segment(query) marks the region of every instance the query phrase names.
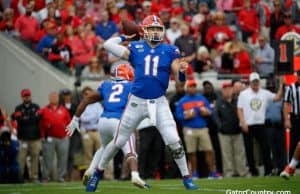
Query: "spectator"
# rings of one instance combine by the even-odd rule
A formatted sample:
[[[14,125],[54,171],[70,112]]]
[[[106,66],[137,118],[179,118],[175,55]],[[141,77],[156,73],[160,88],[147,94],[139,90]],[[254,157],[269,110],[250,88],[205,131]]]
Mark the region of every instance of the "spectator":
[[[190,30],[188,25],[186,24],[182,24],[180,28],[181,28],[181,36],[175,40],[175,46],[177,46],[181,53],[182,57],[185,57],[188,62],[191,63],[195,58],[195,54],[197,50],[197,49],[196,41],[190,33]]]
[[[233,11],[233,6],[234,0],[216,0],[216,6],[218,11],[220,11],[224,12],[226,17],[225,16],[226,20],[225,23],[229,25],[230,25],[234,24],[236,16],[234,12]]]
[[[101,39],[106,40],[113,36],[119,35],[118,34],[118,29],[116,23],[110,20],[109,21],[109,16],[107,11],[104,11],[102,14],[102,18],[101,22],[98,23],[96,27],[96,35],[100,37]]]
[[[196,13],[197,15],[198,10],[197,12],[197,0],[189,0],[185,3],[187,4],[185,9],[184,16],[185,17],[193,17]]]
[[[84,163],[85,166],[88,167],[93,158],[94,153],[99,149],[101,145],[100,142],[100,138],[98,124],[99,118],[103,111],[103,109],[102,105],[98,102],[97,102],[87,106],[83,113],[81,115],[79,119],[80,119],[80,125],[82,141],[83,145]],[[85,87],[82,91],[83,98],[86,98],[93,90],[89,87]]]
[[[271,12],[270,21],[270,39],[271,43],[275,38],[275,34],[279,27],[283,25],[284,23],[284,13],[281,8],[281,5],[280,0],[274,0],[273,3],[274,9],[272,13]]]
[[[170,16],[171,18],[170,14],[170,10],[167,8],[163,8],[160,12],[159,14],[162,21],[166,29],[170,28]]]
[[[183,136],[183,128],[181,124],[181,121],[177,118],[176,113],[176,108],[180,99],[184,96],[185,96],[184,84],[176,83],[175,84],[175,90],[176,88],[175,94],[171,97],[169,102],[170,108],[171,111],[175,119],[176,124],[178,133],[180,137],[183,141],[183,145],[185,149],[185,144]]]
[[[48,58],[49,53],[55,41],[55,37],[57,32],[56,31],[56,24],[52,22],[48,22],[47,29],[47,33],[38,43],[36,47],[36,52],[43,56],[44,57]]]
[[[3,14],[3,19],[4,20],[0,21],[0,31],[2,31],[11,36],[15,36],[16,35],[15,32],[14,28],[15,22],[14,13],[13,9],[9,8],[5,9],[5,10]]]
[[[67,18],[66,18],[64,23],[68,25],[70,25],[74,28],[76,28],[82,24],[82,22],[80,18],[76,15],[76,11],[74,6],[69,6],[67,9]]]
[[[54,167],[57,168],[58,175],[57,180],[60,182],[64,182],[64,176],[66,172],[66,168],[68,155],[69,143],[69,139],[66,134],[65,129],[67,125],[71,119],[70,115],[65,107],[59,104],[59,95],[55,92],[51,92],[49,95],[49,105],[45,106],[41,111],[41,117],[42,115],[41,124],[41,134],[43,141],[43,149],[42,147],[43,155],[43,165],[44,163],[43,172],[43,181],[49,181],[49,175],[52,169],[54,160],[54,153],[56,154],[57,160],[57,165]]]
[[[9,131],[3,131],[0,136],[0,183],[18,183],[20,182],[19,177],[19,166],[17,160],[18,153],[19,147],[19,143],[15,140],[11,139],[11,135]]]
[[[141,8],[137,8],[134,14],[134,20],[136,24],[138,24],[142,23],[143,20],[145,16],[144,15],[143,9]],[[168,19],[169,21],[169,18]]]
[[[254,57],[257,71],[262,77],[267,77],[267,78],[274,74],[274,61],[275,55],[274,50],[269,44],[267,41],[267,37],[265,35],[261,34],[258,38],[259,46],[255,51]]]
[[[253,38],[258,34],[260,29],[260,25],[259,20],[258,13],[254,7],[252,6],[251,5],[251,0],[244,0],[244,9],[240,10],[238,16],[238,24],[240,25],[242,34],[242,41],[244,42],[248,42],[248,38]]]
[[[270,149],[268,144],[266,140],[267,135],[266,132],[266,128],[264,124],[265,123],[266,109],[270,101],[277,101],[281,99],[282,95],[282,85],[276,95],[260,87],[260,79],[259,75],[255,71],[249,75],[250,84],[249,88],[241,92],[238,98],[238,115],[242,130],[245,134],[245,141],[247,158],[250,171],[253,176],[257,176],[258,172],[254,162],[253,147],[253,137],[256,139],[261,149],[263,159],[264,169],[264,175],[267,176],[271,174],[272,169],[272,165],[270,157]]]
[[[35,35],[34,39],[33,40],[33,44],[34,46],[37,45],[44,36],[47,35],[47,27],[49,22],[48,20],[44,20],[40,25],[39,29],[38,30]]]
[[[233,88],[233,98],[237,101],[239,95],[241,91],[245,89],[245,87],[244,83],[240,80],[238,79],[234,79],[236,80],[232,80]]]
[[[284,169],[286,161],[285,146],[285,131],[283,123],[283,101],[280,101],[276,102],[270,102],[266,110],[266,116],[265,123],[267,130],[267,136],[270,138],[267,138],[269,145],[271,149],[272,160],[274,164],[274,168],[275,166],[277,171],[278,176],[280,172]],[[267,89],[272,92],[275,92],[275,80],[269,79],[267,81]]]
[[[228,82],[224,82],[222,85],[222,98],[218,99],[216,103],[215,110],[215,118],[219,133],[219,137],[221,148],[223,168],[223,173],[224,177],[231,177],[237,175],[243,177],[248,175],[248,171],[246,165],[246,158],[245,154],[243,138],[242,136],[238,118],[237,113],[237,99],[233,99],[232,87],[232,83]]]
[[[56,3],[52,0],[45,0],[46,6],[47,7],[45,7],[39,11],[37,13],[37,18],[40,23],[48,17],[48,15],[49,9],[54,8],[55,10],[55,16],[56,18],[60,17],[60,14],[58,10],[57,11]]]
[[[0,107],[0,134],[4,129],[5,131],[8,127],[11,131],[13,127],[12,128],[11,122],[9,117],[4,109]]]
[[[200,0],[198,1],[199,5],[201,3],[206,3],[209,9],[211,10],[215,10],[216,6],[215,1],[213,0]]]
[[[76,77],[80,77],[83,69],[88,65],[91,57],[95,55],[94,46],[92,39],[88,38],[83,25],[80,25],[77,30],[78,31],[77,35],[73,36],[73,30],[68,27],[67,32],[69,36],[67,41],[68,41],[72,51],[72,54],[75,66],[75,75]]]
[[[300,34],[300,29],[297,25],[293,24],[291,12],[285,12],[284,15],[284,24],[280,26],[277,30],[275,34],[275,40],[277,40],[277,41],[281,39],[284,34],[288,32],[295,32],[299,34]]]
[[[200,46],[202,47],[199,47],[197,52],[196,57],[194,68],[194,71],[198,73],[201,73],[209,70],[212,69],[212,62],[209,51],[207,49],[205,46]]]
[[[203,96],[197,94],[196,84],[195,80],[188,80],[187,85],[187,93],[184,97],[180,99],[176,108],[176,116],[181,122],[184,129],[184,138],[188,155],[189,161],[191,165],[192,174],[194,178],[200,178],[197,169],[197,158],[196,151],[205,151],[206,160],[209,170],[209,177],[213,178],[218,177],[214,170],[214,157],[213,150],[211,142],[209,135],[206,121],[205,117],[209,116],[211,114],[211,110],[210,105],[207,99]]]
[[[143,10],[145,15],[145,17],[151,15],[152,14],[152,10],[151,9],[152,5],[151,1],[147,1],[149,0],[145,1],[142,3]]]
[[[51,49],[49,49],[48,60],[51,62],[53,66],[57,68],[63,72],[70,75],[73,68],[73,64],[72,53],[70,46],[65,43],[64,40],[64,33],[62,32],[58,32],[54,41],[52,44]]]
[[[218,172],[222,172],[222,161],[220,145],[218,137],[218,132],[216,124],[214,118],[213,119],[214,113],[214,109],[215,103],[218,97],[215,91],[213,84],[209,81],[208,82],[207,80],[203,82],[203,96],[207,99],[210,104],[210,107],[212,112],[211,116],[206,117],[207,123],[207,127],[209,130],[209,134],[212,144],[215,155],[216,161],[216,168]]]
[[[158,130],[153,126],[152,127],[151,121],[147,118],[141,122],[137,128],[139,136],[139,142],[138,157],[139,155],[138,163],[140,176],[145,179],[148,178],[157,178],[157,176],[160,176],[160,167],[164,152],[164,144],[160,134]]]
[[[25,15],[22,15],[17,18],[15,25],[15,29],[18,35],[23,43],[30,48],[32,48],[32,43],[34,40],[35,34],[38,30],[39,28],[39,24],[37,19],[31,15],[32,13],[33,8],[32,4],[27,4],[26,7],[26,11]]]
[[[240,41],[236,40],[238,41],[234,41],[230,52],[233,57],[233,73],[242,74],[250,74],[252,69],[250,56],[246,49],[244,44]]]
[[[29,177],[31,181],[36,182],[39,180],[38,174],[39,172],[39,157],[41,149],[41,137],[39,125],[40,119],[39,109],[40,109],[39,105],[32,102],[31,93],[30,89],[23,89],[21,92],[22,104],[18,105],[15,110],[13,117],[17,121],[18,127],[17,127],[19,143],[20,143],[20,148],[18,157],[18,161],[20,166],[20,176],[23,181],[25,166],[27,162],[27,156],[30,156],[30,168],[28,168],[29,172]]]
[[[214,18],[215,24],[209,27],[205,37],[206,46],[207,44],[209,48],[219,49],[218,48],[222,46],[223,46],[225,42],[229,41],[234,39],[234,34],[232,30],[225,24],[225,16],[223,12],[218,11],[214,16]]]
[[[173,17],[172,19],[171,17],[170,24],[170,29],[169,27],[166,31],[166,36],[167,40],[171,43],[169,44],[175,44],[175,40],[181,36],[181,34],[180,25],[178,19],[177,19]]]
[[[83,80],[103,80],[107,77],[106,76],[103,69],[102,64],[100,64],[98,58],[96,57],[92,57],[90,61],[89,66],[84,69],[81,76]]]
[[[68,178],[71,179],[72,173],[74,166],[74,155],[80,151],[81,151],[82,146],[81,143],[81,136],[79,132],[77,131],[73,133],[73,134],[70,138],[70,142],[69,144],[73,146],[69,146],[68,156],[67,175]],[[72,93],[70,89],[66,88],[64,88],[60,93],[61,97],[61,100],[60,104],[65,107],[68,111],[71,117],[74,115],[77,107],[77,104],[73,102],[72,101]]]

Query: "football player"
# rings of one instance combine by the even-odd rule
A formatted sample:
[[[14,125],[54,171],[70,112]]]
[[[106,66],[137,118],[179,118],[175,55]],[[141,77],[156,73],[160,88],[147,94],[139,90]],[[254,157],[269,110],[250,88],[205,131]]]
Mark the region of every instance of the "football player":
[[[165,28],[160,18],[154,15],[149,15],[143,21],[141,25],[143,35],[143,39],[139,41],[131,41],[128,48],[121,45],[122,41],[130,40],[135,35],[115,37],[108,39],[104,44],[104,48],[115,55],[129,61],[135,67],[135,75],[129,99],[121,119],[116,133],[113,140],[107,145],[99,164],[89,181],[86,187],[86,191],[94,192],[103,174],[103,170],[107,164],[115,155],[119,149],[125,145],[133,131],[144,118],[149,117],[153,125],[157,127],[166,145],[170,148],[173,157],[180,171],[183,178],[183,183],[186,189],[193,190],[198,189],[198,186],[194,184],[188,169],[184,150],[177,132],[176,125],[168,104],[165,94],[169,82],[171,71],[175,76],[177,82],[185,82],[186,78],[185,74],[188,64],[185,59],[181,59],[179,51],[175,46],[163,43]]]
[[[78,118],[84,110],[87,105],[101,100],[103,98],[103,104],[104,110],[99,120],[99,127],[102,146],[95,154],[93,159],[89,167],[84,174],[83,178],[83,182],[86,186],[86,184],[93,172],[97,166],[107,145],[113,138],[115,132],[118,127],[119,121],[124,110],[128,99],[128,96],[132,86],[132,80],[134,75],[132,67],[128,64],[121,64],[112,69],[112,74],[115,80],[109,80],[102,82],[98,89],[98,91],[92,92],[86,98],[82,100],[76,111],[76,115],[70,125],[66,129],[68,135],[72,135],[74,131],[69,129],[73,127],[78,128]],[[149,185],[144,182],[140,177],[138,171],[137,159],[137,155],[135,151],[135,141],[134,135],[130,135],[130,136],[126,144],[121,148],[124,154],[128,161],[131,172],[131,180],[134,185],[141,188],[149,188]]]

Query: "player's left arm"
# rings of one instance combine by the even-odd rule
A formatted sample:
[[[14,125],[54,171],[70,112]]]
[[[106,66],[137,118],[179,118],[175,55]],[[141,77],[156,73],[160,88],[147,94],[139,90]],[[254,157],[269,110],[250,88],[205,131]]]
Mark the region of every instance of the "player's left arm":
[[[171,67],[172,68],[172,72],[175,78],[176,82],[183,83],[186,81],[186,72],[188,67],[188,63],[186,59],[184,58],[178,58],[174,60],[173,61]]]

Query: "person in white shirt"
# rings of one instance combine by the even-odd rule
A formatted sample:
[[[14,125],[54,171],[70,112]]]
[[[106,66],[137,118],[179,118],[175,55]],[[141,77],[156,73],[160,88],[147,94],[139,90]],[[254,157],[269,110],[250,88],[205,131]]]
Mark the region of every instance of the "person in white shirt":
[[[80,117],[80,125],[82,141],[83,145],[84,159],[84,165],[89,166],[89,165],[93,158],[94,153],[100,148],[100,136],[98,128],[98,123],[101,113],[102,115],[103,109],[102,105],[98,102],[97,102],[87,106],[85,110]],[[87,96],[90,92],[94,91],[89,87],[85,87],[82,91],[82,96]]]
[[[262,152],[265,174],[266,175],[270,175],[272,170],[272,166],[270,156],[270,149],[265,138],[267,138],[265,132],[266,129],[264,125],[265,121],[266,108],[267,108],[269,102],[273,100],[276,101],[280,100],[282,96],[282,85],[281,83],[277,94],[272,93],[269,91],[261,88],[260,83],[260,77],[258,73],[254,72],[249,75],[250,87],[241,92],[238,98],[238,115],[241,127],[245,135],[245,142],[247,158],[250,171],[252,175],[257,176],[258,172],[255,166],[254,158],[253,153],[253,137],[257,140]]]
[[[174,45],[176,39],[181,36],[180,24],[179,23],[178,19],[174,18],[171,18],[170,23],[170,29],[169,27],[166,31],[166,38],[171,42],[169,43]]]

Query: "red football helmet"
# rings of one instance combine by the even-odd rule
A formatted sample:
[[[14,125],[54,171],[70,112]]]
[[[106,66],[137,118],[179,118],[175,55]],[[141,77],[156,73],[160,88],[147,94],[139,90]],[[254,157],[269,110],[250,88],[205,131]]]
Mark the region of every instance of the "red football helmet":
[[[112,76],[118,79],[123,79],[131,81],[134,79],[134,71],[132,67],[128,64],[124,63],[126,64],[120,64],[118,65],[114,68],[113,69],[111,73],[112,73]]]
[[[143,21],[141,25],[142,33],[143,34],[143,38],[152,42],[159,42],[163,40],[164,39],[165,29],[164,25],[160,18],[155,15],[148,15]]]

